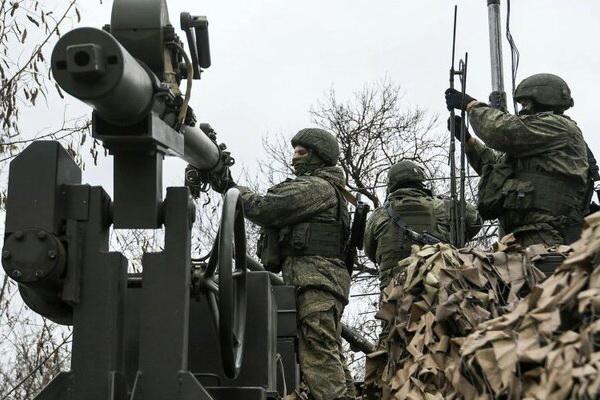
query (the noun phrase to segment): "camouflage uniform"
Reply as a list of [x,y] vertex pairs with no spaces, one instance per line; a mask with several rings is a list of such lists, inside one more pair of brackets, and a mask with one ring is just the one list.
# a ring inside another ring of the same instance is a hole
[[586,147],[582,134],[576,123],[566,116],[552,112],[544,112],[527,115],[515,116],[480,103],[470,104],[469,119],[475,132],[486,145],[476,142],[466,145],[466,153],[470,164],[482,178],[483,191],[480,190],[480,211],[484,217],[488,218],[481,205],[490,209],[492,217],[498,217],[506,233],[513,233],[522,245],[526,246],[537,243],[556,244],[569,243],[577,238],[583,222],[583,212],[587,208],[588,192],[588,167]]
[[[410,255],[412,243],[400,236],[398,229],[393,222],[384,207],[379,207],[373,212],[368,221],[365,231],[364,246],[365,252],[370,259],[378,265],[379,271],[380,286],[383,290],[398,272],[398,262]],[[429,216],[422,222],[418,224],[411,224],[411,215],[404,222],[412,229],[418,232],[426,231],[447,242],[450,242],[450,215],[451,201],[433,196],[430,190],[415,188],[400,188],[392,192],[388,197],[391,205],[397,212],[401,219],[407,209],[429,210]],[[467,204],[466,234],[468,239],[472,238],[479,230],[482,225],[475,207]]]
[[[452,201],[433,196],[432,192],[424,187],[422,183],[425,178],[422,168],[410,161],[403,161],[391,167],[388,177],[388,202],[403,222],[411,229],[419,233],[428,232],[446,242],[450,242],[450,220]],[[368,257],[378,265],[381,292],[382,290],[381,302],[384,290],[399,271],[398,263],[410,255],[413,242],[402,235],[386,209],[386,206],[377,208],[370,217],[366,226],[364,240],[364,250]],[[367,359],[365,381],[369,395],[374,396],[385,388],[382,379],[387,358],[387,341],[390,331],[390,326],[382,320],[382,327],[377,346],[377,352]],[[475,208],[467,203],[466,228],[466,237],[470,240],[481,228],[481,221]]]
[[351,399],[355,397],[353,381],[345,361],[341,345],[341,319],[344,308],[348,301],[350,286],[350,276],[341,257],[333,255],[305,255],[286,252],[285,247],[300,245],[311,234],[309,224],[331,223],[340,219],[340,211],[347,216],[347,206],[338,189],[344,187],[343,171],[338,167],[326,164],[302,173],[294,179],[289,179],[270,188],[265,196],[258,194],[245,187],[239,187],[243,201],[246,218],[267,230],[273,231],[282,250],[280,265],[285,283],[297,287],[297,301],[299,336],[299,359],[303,380],[309,388],[312,398],[320,400]]

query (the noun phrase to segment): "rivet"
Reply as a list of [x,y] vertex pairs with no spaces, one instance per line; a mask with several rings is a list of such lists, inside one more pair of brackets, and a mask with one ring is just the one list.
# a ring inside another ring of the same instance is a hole
[[24,235],[25,234],[21,231],[16,231],[14,234],[15,239],[20,241],[21,240],[23,239]]
[[2,253],[2,257],[5,259],[9,259],[11,256],[11,255],[10,251],[6,250],[5,249]]
[[47,236],[47,233],[44,231],[39,231],[37,234],[38,239],[41,240],[45,240]]
[[48,251],[48,257],[51,259],[55,259],[57,255],[56,251],[52,250]]

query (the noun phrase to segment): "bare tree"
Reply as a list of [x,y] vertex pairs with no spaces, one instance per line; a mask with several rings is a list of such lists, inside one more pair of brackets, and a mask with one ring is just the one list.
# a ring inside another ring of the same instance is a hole
[[[341,150],[340,164],[345,174],[346,184],[352,191],[365,197],[377,208],[382,204],[385,198],[387,173],[391,165],[401,160],[414,160],[425,167],[428,185],[436,194],[448,196],[450,189],[448,155],[449,135],[445,126],[436,128],[437,116],[431,116],[422,108],[405,106],[401,88],[387,78],[372,84],[365,85],[349,100],[341,101],[333,89],[309,111],[316,125],[333,133],[338,140]],[[378,270],[364,254],[359,254],[352,283],[351,303],[345,316],[346,322],[372,341],[377,341],[379,323],[374,317],[379,304],[379,291]],[[263,138],[263,146],[267,156],[259,159],[259,173],[247,179],[257,191],[273,185],[293,174],[289,136],[280,134]],[[472,244],[488,246],[496,237],[494,224],[489,224]],[[477,196],[477,179],[470,176],[471,172],[467,168],[467,200],[473,203]],[[347,351],[348,359],[356,374],[361,376],[364,357]],[[204,220],[209,222],[214,215],[214,209],[212,214],[203,213]],[[250,243],[257,239],[254,234]]]
[[[384,79],[374,83],[365,85],[348,100],[341,100],[333,89],[310,110],[313,123],[333,133],[338,140],[341,152],[340,165],[344,172],[347,187],[352,191],[368,199],[375,208],[382,205],[386,195],[387,172],[392,165],[401,160],[413,160],[423,165],[429,178],[428,185],[438,193],[445,194],[449,187],[446,177],[448,173],[448,156],[447,152],[449,136],[445,130],[435,130],[437,117],[431,116],[423,109],[405,105],[401,87],[388,79]],[[359,254],[352,281],[351,303],[345,316],[346,322],[374,342],[377,338],[378,322],[373,318],[378,307],[379,291],[378,270],[364,254]],[[268,156],[259,162],[260,174],[263,185],[272,185],[293,172],[290,166],[291,153],[288,134],[265,138],[262,143]],[[357,374],[361,375],[364,357],[348,352],[349,363]]]
[[[48,93],[49,70],[45,62],[48,56],[47,51],[52,44],[66,22],[75,17],[79,20],[80,14],[76,7],[76,0],[70,0],[60,8],[56,10],[49,9],[37,0],[0,0],[0,122],[3,128],[2,139],[20,134],[19,124],[20,110],[26,106],[36,106],[39,100],[47,97]],[[60,94],[60,89],[56,87]]]
[[[59,125],[36,133],[23,134],[23,117],[28,113],[43,112],[51,96],[62,96],[59,87],[54,90],[47,62],[51,48],[63,29],[67,28],[73,20],[79,20],[79,12],[76,7],[76,0],[57,2],[53,9],[48,3],[35,0],[0,0],[0,174],[5,178],[6,166],[27,144],[36,139],[52,139],[61,141],[81,167],[85,167],[85,159],[82,155],[82,148],[88,147],[93,159],[99,152],[97,144],[86,140],[89,135],[89,121],[84,118],[69,118],[64,116]],[[36,315],[22,303],[16,285],[0,270],[0,399],[30,399],[62,369],[69,364],[71,331]],[[0,189],[0,206],[5,206],[6,186]]]
[[312,108],[311,114],[316,124],[334,133],[340,142],[341,154],[340,164],[345,172],[347,187],[365,196],[377,207],[383,202],[376,189],[385,186],[387,171],[392,164],[404,159],[416,161],[423,165],[431,177],[439,177],[446,164],[446,137],[433,131],[438,117],[429,117],[425,111],[418,107],[408,108],[403,103],[403,96],[400,87],[387,78],[373,84],[366,85],[348,101],[339,101],[333,88],[325,99]]

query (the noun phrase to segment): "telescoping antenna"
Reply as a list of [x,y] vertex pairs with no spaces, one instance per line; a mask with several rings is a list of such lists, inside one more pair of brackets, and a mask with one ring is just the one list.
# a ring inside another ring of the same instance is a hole
[[[465,242],[465,221],[466,213],[465,190],[465,181],[466,177],[465,168],[465,148],[464,144],[466,132],[465,118],[466,114],[464,109],[461,110],[461,118],[462,122],[460,136],[461,140],[460,163],[460,199],[457,191],[456,158],[455,113],[454,109],[450,109],[450,142],[449,155],[450,177],[450,194],[451,198],[450,221],[450,239],[452,244],[458,247],[464,246]],[[467,72],[468,53],[465,54],[465,60],[459,60],[459,69],[455,69],[456,45],[457,9],[457,5],[454,5],[454,12],[451,65],[449,80],[450,88],[454,89],[456,76],[460,76],[461,90],[464,98],[466,90],[466,78]]]
[[[460,201],[458,217],[459,222],[458,239],[458,247],[464,247],[466,240],[466,200],[465,196],[466,166],[465,143],[466,137],[466,111],[464,107],[461,111],[461,118],[460,141],[461,145],[460,158]],[[465,59],[459,62],[459,68],[462,72],[460,77],[461,87],[461,91],[464,99],[466,92],[468,60],[468,51],[465,55]]]

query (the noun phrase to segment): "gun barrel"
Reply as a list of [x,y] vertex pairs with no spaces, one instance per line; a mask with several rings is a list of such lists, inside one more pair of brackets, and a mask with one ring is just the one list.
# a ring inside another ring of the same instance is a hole
[[183,159],[196,168],[203,171],[212,170],[221,170],[224,166],[220,151],[216,143],[213,142],[201,129],[196,127],[184,126],[182,129],[184,140],[184,152]]
[[[66,92],[91,106],[103,120],[118,126],[131,126],[141,121],[151,112],[154,102],[156,76],[139,62],[110,34],[102,30],[93,28],[79,28],[65,34],[55,46],[52,56],[52,71],[57,82]],[[184,141],[184,151],[172,150],[189,163],[201,170],[221,169],[220,149],[200,128],[184,126],[181,131]]]
[[64,35],[55,46],[51,60],[53,74],[57,82],[66,92],[93,107],[104,120],[119,126],[132,125],[142,120],[153,106],[154,89],[153,74],[139,63],[111,34],[99,29],[86,27],[73,30]]

